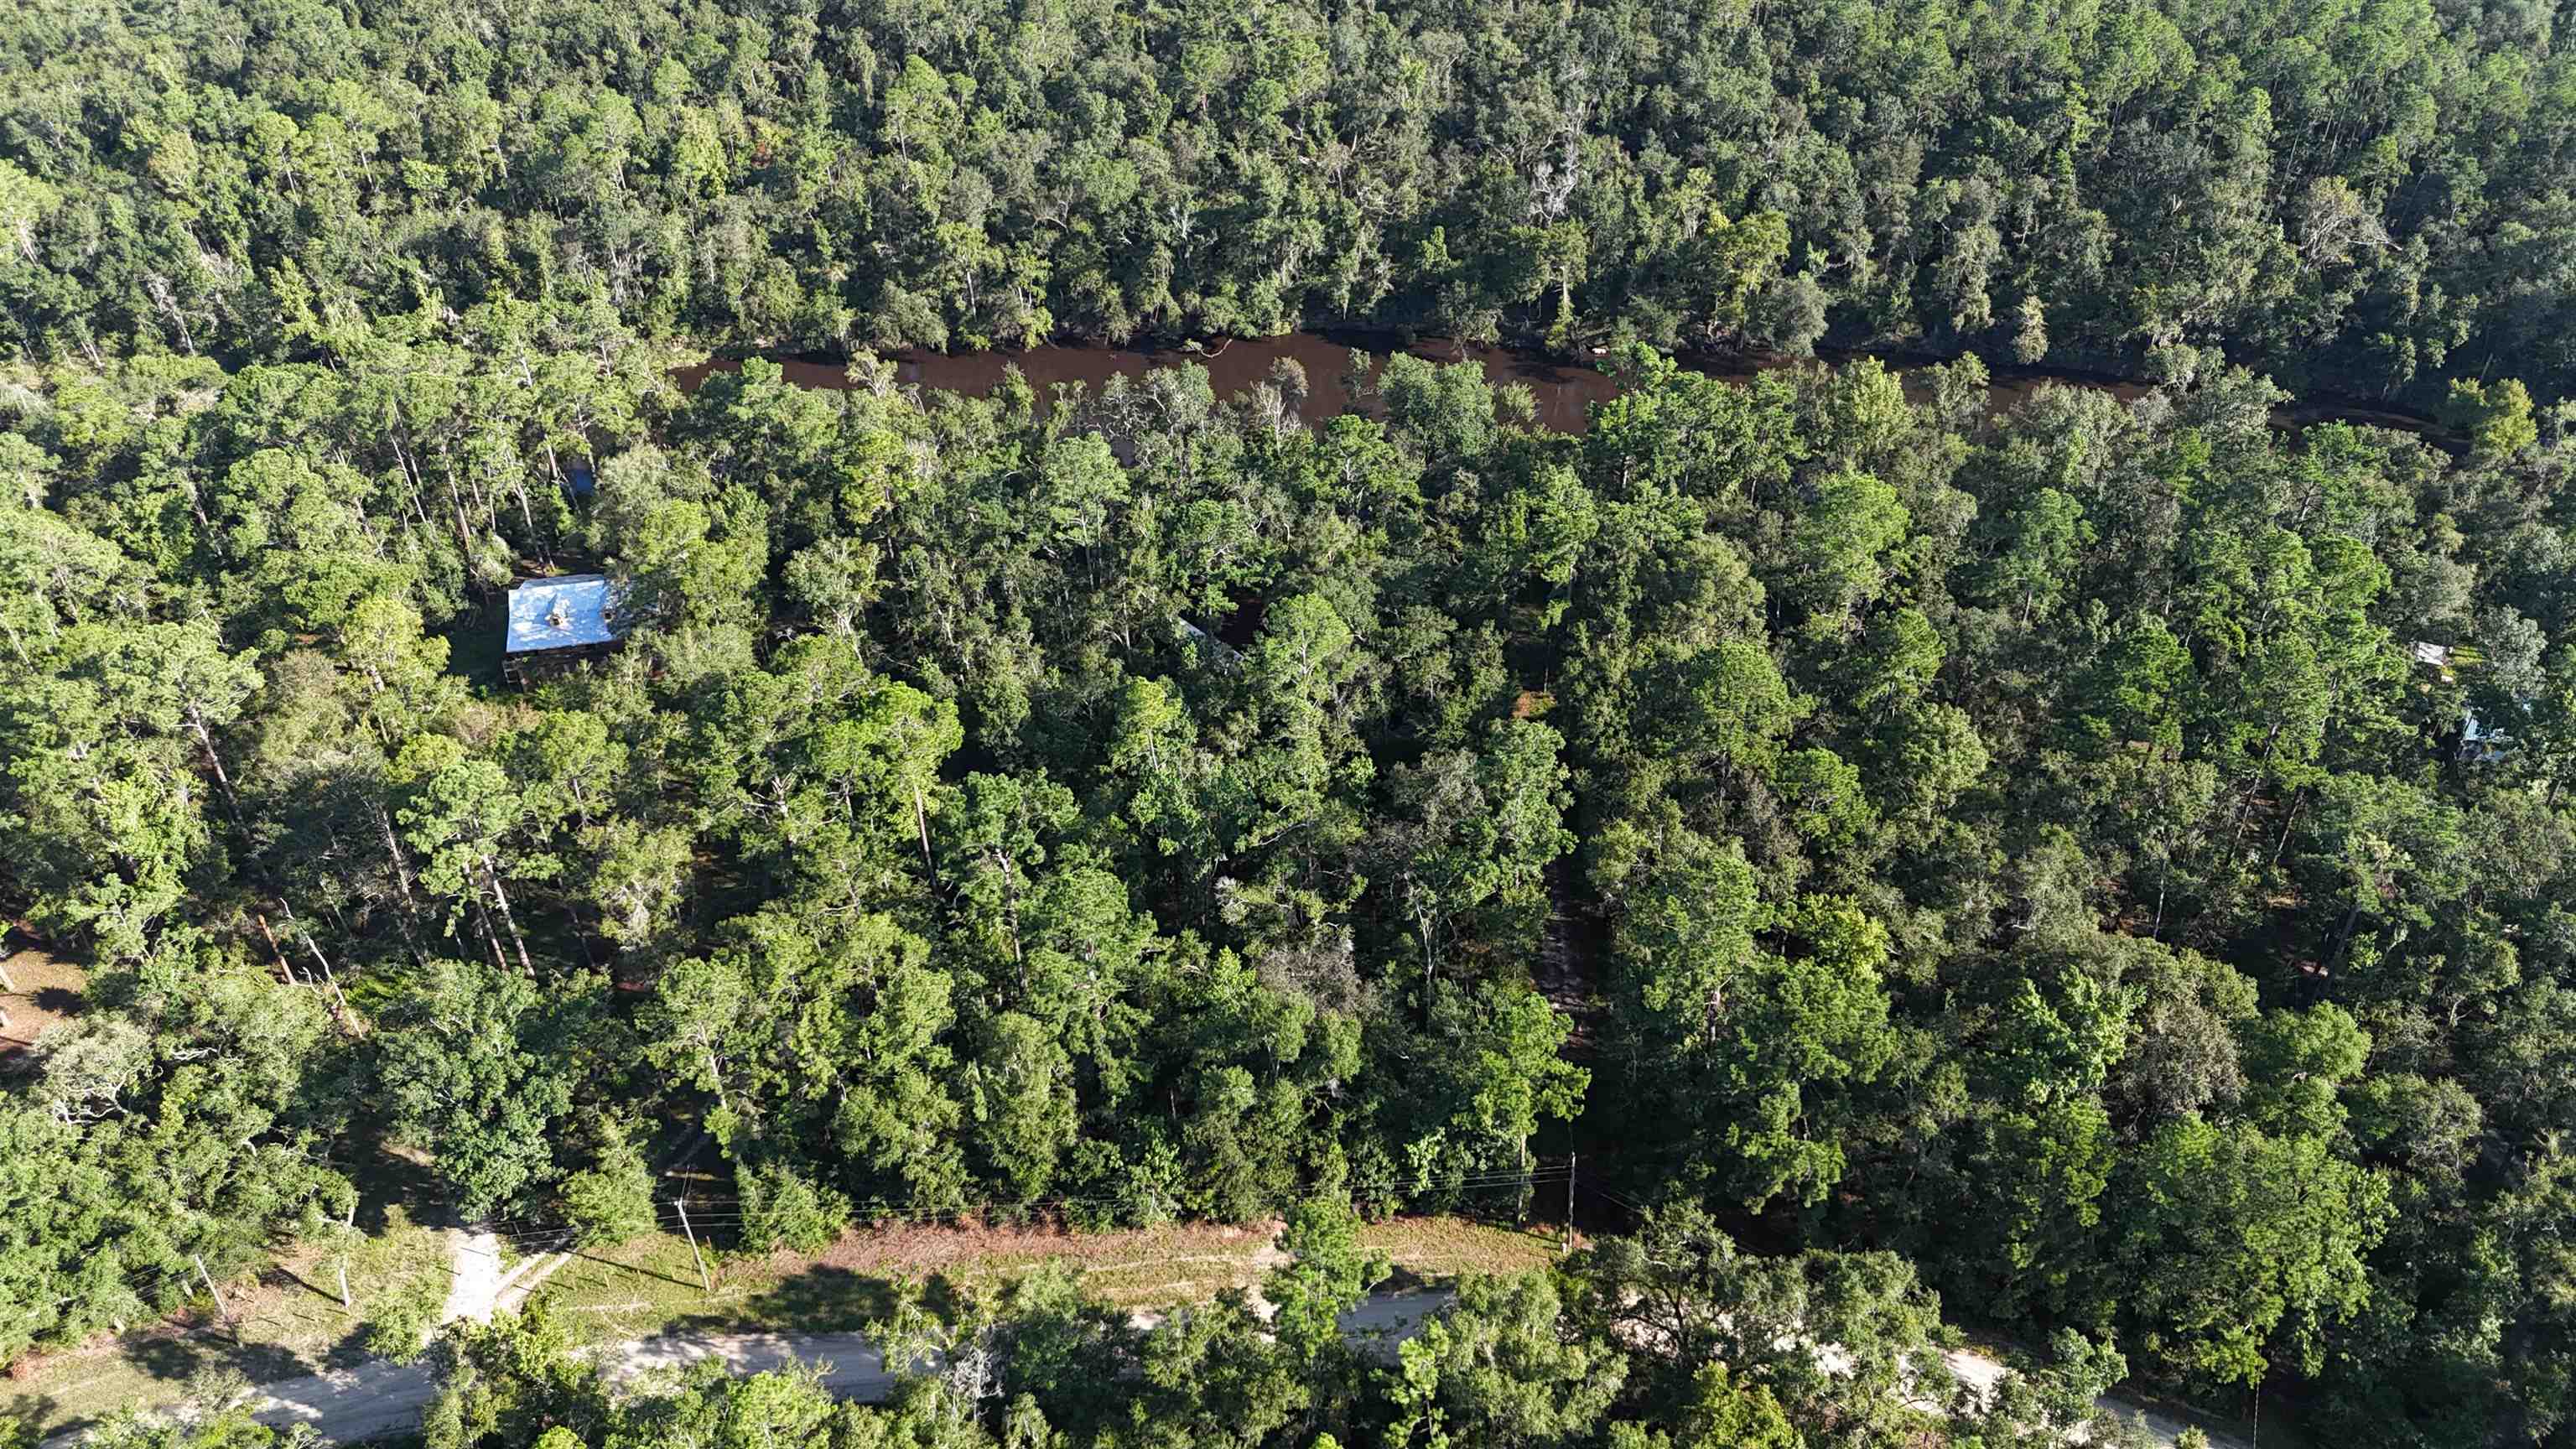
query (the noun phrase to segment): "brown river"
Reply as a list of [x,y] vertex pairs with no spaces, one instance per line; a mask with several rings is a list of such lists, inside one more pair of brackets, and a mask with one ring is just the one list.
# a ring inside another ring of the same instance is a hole
[[[1137,377],[1152,369],[1196,365],[1206,368],[1217,397],[1230,397],[1268,379],[1279,360],[1292,360],[1304,369],[1308,384],[1302,412],[1309,423],[1320,423],[1345,410],[1340,378],[1349,370],[1354,345],[1368,352],[1375,367],[1389,354],[1384,337],[1342,338],[1307,331],[1264,338],[1227,340],[1204,351],[1049,345],[1024,350],[944,353],[910,350],[887,354],[900,385],[980,396],[1002,383],[1006,368],[1017,366],[1044,404],[1058,383],[1079,383],[1095,390],[1114,375]],[[1559,432],[1580,432],[1588,425],[1590,406],[1617,396],[1615,380],[1595,366],[1556,361],[1534,351],[1434,339],[1401,349],[1434,362],[1474,361],[1493,385],[1517,384],[1529,390],[1540,426]],[[2127,401],[2151,390],[2143,383],[2082,373],[1995,367],[1989,394],[1994,412],[2006,412],[2049,382],[2107,391]],[[2304,402],[2278,410],[2275,421],[2287,428],[2338,419],[2432,435],[2424,419],[2357,402]],[[1702,365],[1700,370],[1729,381],[1748,381],[1763,372],[1851,361],[1864,354],[1841,353],[1818,359],[1765,357]],[[808,387],[843,389],[853,386],[840,360],[809,356],[778,359],[789,380]],[[1918,402],[1930,393],[1923,359],[1889,359]],[[722,359],[682,370],[676,376],[684,389],[693,390],[711,373],[739,371],[740,360]]]

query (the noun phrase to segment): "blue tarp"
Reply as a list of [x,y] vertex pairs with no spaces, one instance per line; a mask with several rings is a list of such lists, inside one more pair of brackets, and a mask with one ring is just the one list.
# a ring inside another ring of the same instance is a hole
[[505,653],[517,653],[610,642],[622,631],[612,617],[616,602],[611,584],[604,576],[592,574],[535,580],[516,586],[510,596]]

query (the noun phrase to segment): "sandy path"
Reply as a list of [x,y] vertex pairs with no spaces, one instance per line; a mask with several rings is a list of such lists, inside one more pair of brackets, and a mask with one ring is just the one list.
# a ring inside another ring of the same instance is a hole
[[575,1255],[572,1251],[561,1251],[542,1259],[532,1258],[523,1262],[501,1280],[494,1300],[498,1311],[514,1312],[524,1305],[529,1296],[548,1279],[572,1260]]
[[452,1283],[440,1320],[441,1324],[466,1319],[486,1323],[492,1318],[503,1281],[501,1262],[502,1247],[500,1239],[488,1229],[452,1233]]
[[[2150,1434],[2159,1445],[2172,1446],[2190,1423],[2116,1394],[2107,1394],[2096,1400],[2096,1407],[2124,1419],[2142,1416]],[[1982,1394],[1990,1392],[2009,1370],[2001,1361],[1972,1350],[1948,1350],[1944,1356],[1952,1373]],[[2250,1449],[2241,1439],[2203,1425],[2212,1449]]]

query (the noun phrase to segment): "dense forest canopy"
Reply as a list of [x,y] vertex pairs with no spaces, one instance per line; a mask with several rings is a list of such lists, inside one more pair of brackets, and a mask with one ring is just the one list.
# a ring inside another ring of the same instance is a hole
[[[713,1379],[624,1405],[517,1325],[452,1340],[440,1449],[657,1443],[753,1394],[816,1444],[1185,1444],[1868,1445],[1908,1443],[1940,1313],[2053,1345],[2055,1367],[1952,1443],[2036,1444],[2121,1374],[2217,1403],[2287,1389],[2319,1434],[2369,1449],[2565,1442],[2576,1429],[2576,514],[2570,389],[2565,66],[2539,7],[1198,7],[535,8],[178,6],[155,14],[34,0],[0,34],[0,908],[89,975],[80,1009],[0,1073],[0,1361],[149,1319],[353,1213],[356,1163],[403,1148],[459,1216],[542,1215],[604,1242],[652,1226],[654,1156],[704,1130],[740,1199],[729,1247],[814,1252],[852,1222],[981,1212],[1102,1227],[1290,1218],[1275,1332],[1232,1302],[1145,1336],[1049,1279],[970,1324],[906,1321],[996,1373],[959,1399],[926,1378],[885,1414],[834,1410],[803,1381]],[[1600,347],[1622,390],[1569,435],[1472,367],[1401,356],[1219,396],[1195,367],[1061,393],[917,394],[872,348],[1281,330],[1319,319]],[[1478,1206],[1568,1152],[1631,1218],[1556,1275],[1480,1282],[1391,1368],[1340,1350],[1329,1310],[1375,1280],[1336,1214]],[[1724,382],[1676,365],[1674,347],[1803,347],[1827,335],[2149,367],[2143,396],[2050,386],[1999,417],[1974,351],[1904,384],[1874,360]],[[504,679],[502,599],[516,579],[583,571],[614,582],[622,646]],[[2296,381],[2441,399],[2459,448],[2347,424],[2276,428],[2281,388],[2219,354]],[[852,387],[806,391],[760,359],[684,391],[672,374],[716,348],[848,348]],[[1819,1380],[1801,1331],[1851,1350],[1867,1391]]]
[[1625,0],[1348,5],[858,0],[841,3],[314,4],[269,0],[132,10],[91,0],[25,0],[0,43],[0,339],[53,362],[138,349],[270,361],[336,350],[369,318],[519,299],[606,307],[640,332],[745,348],[936,347],[1264,333],[1329,323],[1580,345],[1804,349],[1820,337],[2175,374],[2212,346],[2303,388],[2440,402],[2446,379],[2515,376],[2553,397],[2576,387],[2569,321],[2576,290],[2576,73],[2554,43],[2561,12],[2535,0],[2083,0],[2075,5]]
[[[2561,485],[2576,445],[2521,414],[2465,459],[2346,425],[2276,432],[2269,384],[2233,371],[2130,402],[2059,387],[1998,419],[1973,359],[1942,369],[1920,405],[1877,363],[1729,385],[1639,349],[1584,435],[1535,432],[1475,368],[1400,357],[1339,382],[1385,416],[1296,422],[1297,374],[1223,401],[1189,368],[1059,401],[799,390],[761,361],[681,394],[652,348],[597,311],[518,303],[385,321],[340,361],[248,366],[154,355],[14,389],[0,538],[14,687],[0,704],[11,905],[93,967],[92,1009],[51,1037],[0,1107],[10,1353],[182,1301],[192,1254],[232,1268],[349,1204],[341,1162],[380,1136],[426,1148],[457,1209],[631,1221],[647,1139],[703,1122],[733,1166],[746,1248],[810,1247],[880,1211],[1031,1210],[1094,1226],[1263,1216],[1324,1194],[1368,1211],[1447,1205],[1574,1143],[1627,1201],[1710,1212],[1774,1245],[1902,1253],[1955,1314],[2118,1344],[2138,1373],[2191,1389],[2303,1381],[2329,1421],[2374,1445],[2540,1439],[2565,1421],[2569,1091],[2576,653]],[[496,678],[500,587],[547,562],[603,566],[625,591],[623,649],[512,689]],[[2509,747],[2460,751],[2463,712],[2514,721]],[[576,448],[597,467],[586,499],[554,470]]]

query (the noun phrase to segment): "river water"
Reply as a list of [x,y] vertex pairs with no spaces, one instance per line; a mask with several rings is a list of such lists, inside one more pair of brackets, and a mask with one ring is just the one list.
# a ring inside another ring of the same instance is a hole
[[[1044,405],[1058,383],[1080,383],[1095,391],[1113,375],[1137,377],[1152,369],[1196,365],[1206,368],[1217,397],[1230,397],[1268,379],[1282,359],[1301,366],[1308,382],[1301,411],[1309,423],[1320,423],[1346,410],[1340,379],[1350,370],[1354,347],[1368,354],[1373,371],[1389,353],[1387,339],[1300,332],[1264,338],[1229,340],[1203,351],[1050,345],[1022,350],[945,353],[909,350],[887,354],[901,385],[981,396],[1002,383],[1006,368],[1017,366]],[[1614,379],[1595,366],[1557,361],[1537,353],[1497,346],[1428,340],[1401,350],[1439,363],[1475,362],[1493,385],[1517,384],[1530,391],[1538,424],[1555,432],[1580,432],[1588,425],[1590,406],[1617,396]],[[2106,391],[2126,401],[2148,392],[2147,384],[2082,373],[1996,367],[1990,387],[1990,406],[2002,414],[2051,382]],[[2286,428],[2339,419],[2430,434],[2424,420],[2361,403],[2309,401],[2279,409],[2275,420]],[[1699,370],[1730,381],[1748,381],[1763,372],[1838,363],[1863,355],[1853,352],[1816,359],[1767,357],[1701,365]],[[852,386],[841,360],[816,357],[779,358],[788,380],[810,387],[844,389]],[[1895,358],[1888,363],[1906,382],[1908,394],[1919,401],[1928,396],[1927,362]],[[740,360],[724,359],[681,370],[675,378],[692,391],[711,373],[739,371]]]
[[[943,353],[911,349],[887,354],[901,385],[980,396],[1002,383],[1006,368],[1017,366],[1044,404],[1058,384],[1079,383],[1096,392],[1111,376],[1139,377],[1151,369],[1196,365],[1206,368],[1216,396],[1231,397],[1269,379],[1279,361],[1292,361],[1303,369],[1308,383],[1301,411],[1309,423],[1321,423],[1345,410],[1340,380],[1350,369],[1354,344],[1369,352],[1373,372],[1388,353],[1382,340],[1375,346],[1335,341],[1320,333],[1300,332],[1264,338],[1228,340],[1204,351],[1048,345],[1023,350]],[[1581,431],[1587,424],[1590,405],[1616,396],[1614,381],[1595,367],[1565,365],[1500,347],[1430,343],[1405,350],[1437,362],[1475,361],[1494,384],[1517,383],[1531,390],[1540,424],[1554,431]],[[809,387],[850,388],[842,361],[813,357],[779,359],[789,380]],[[738,360],[724,359],[677,373],[681,386],[692,391],[711,372],[740,370]]]

